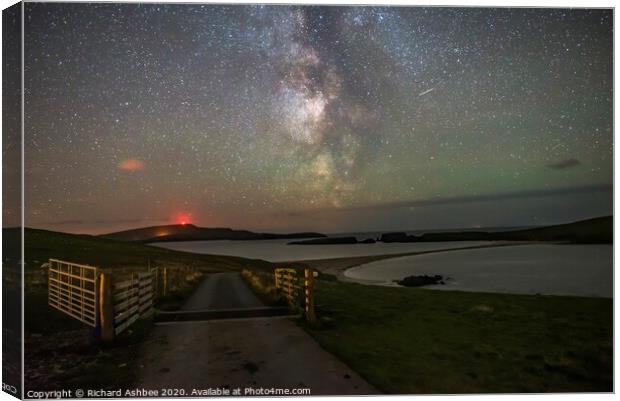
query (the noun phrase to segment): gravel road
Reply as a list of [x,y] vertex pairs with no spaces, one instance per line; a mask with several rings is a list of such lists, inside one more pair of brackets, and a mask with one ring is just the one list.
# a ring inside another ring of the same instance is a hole
[[[245,318],[190,322],[160,323],[153,331],[139,352],[137,387],[147,389],[183,389],[189,397],[192,391],[213,388],[240,388],[244,396],[247,389],[272,388],[286,389],[309,388],[312,395],[334,395],[377,394],[377,390],[335,357],[320,347],[311,337],[288,318],[283,317]],[[186,311],[254,308],[264,306],[248,287],[238,273],[217,273],[208,275],[182,309]]]

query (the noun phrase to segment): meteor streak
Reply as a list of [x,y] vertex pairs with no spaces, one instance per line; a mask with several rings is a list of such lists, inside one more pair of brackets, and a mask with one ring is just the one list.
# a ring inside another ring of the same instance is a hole
[[435,88],[431,88],[429,89],[424,91],[419,94],[418,97],[421,97],[433,91],[434,91]]

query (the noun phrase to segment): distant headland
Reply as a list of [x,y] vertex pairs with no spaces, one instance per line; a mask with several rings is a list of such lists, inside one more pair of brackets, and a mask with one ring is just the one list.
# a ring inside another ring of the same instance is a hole
[[[606,216],[564,224],[497,232],[479,231],[442,232],[425,233],[420,235],[410,235],[404,232],[397,232],[385,233],[375,240],[376,242],[393,243],[462,241],[537,241],[583,243],[613,243],[613,216]],[[317,245],[340,244],[362,244],[375,243],[373,239],[358,241],[356,237],[331,237],[289,242],[289,245]]]
[[605,216],[564,224],[494,232],[481,230],[461,231],[432,232],[415,235],[404,232],[389,232],[381,234],[378,238],[369,238],[359,239],[353,236],[328,236],[319,232],[273,233],[265,233],[227,228],[213,228],[199,227],[192,224],[183,224],[152,226],[99,235],[99,237],[124,241],[148,243],[159,242],[229,240],[237,241],[248,240],[288,239],[300,241],[291,241],[288,245],[305,245],[372,244],[376,242],[391,243],[460,241],[539,241],[581,243],[613,243],[613,216]]
[[255,240],[278,239],[321,238],[327,236],[323,234],[314,232],[289,233],[285,234],[265,233],[257,233],[245,230],[236,230],[229,228],[208,228],[200,227],[190,224],[177,224],[175,225],[169,225],[153,226],[116,232],[100,235],[99,237],[124,241],[148,243],[159,242],[186,241],[232,240]]

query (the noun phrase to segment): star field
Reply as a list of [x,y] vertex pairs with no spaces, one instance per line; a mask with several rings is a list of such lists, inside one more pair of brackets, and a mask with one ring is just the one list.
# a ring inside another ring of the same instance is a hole
[[[98,232],[171,222],[182,213],[199,225],[283,231],[297,230],[344,231],[492,225],[522,225],[578,219],[611,212],[612,156],[612,11],[602,10],[382,7],[340,7],[26,3],[25,94],[26,225],[63,231]],[[523,198],[517,195],[533,191],[540,195]],[[438,206],[420,204],[438,199]]]

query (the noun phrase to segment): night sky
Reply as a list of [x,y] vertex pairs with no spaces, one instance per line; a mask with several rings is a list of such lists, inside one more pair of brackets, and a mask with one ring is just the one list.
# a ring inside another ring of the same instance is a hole
[[203,226],[221,226],[269,231],[313,230],[331,232],[531,225],[565,222],[612,213],[613,138],[612,133],[612,11],[606,10],[255,6],[26,3],[25,95],[26,226],[62,231],[95,233],[184,221]]

